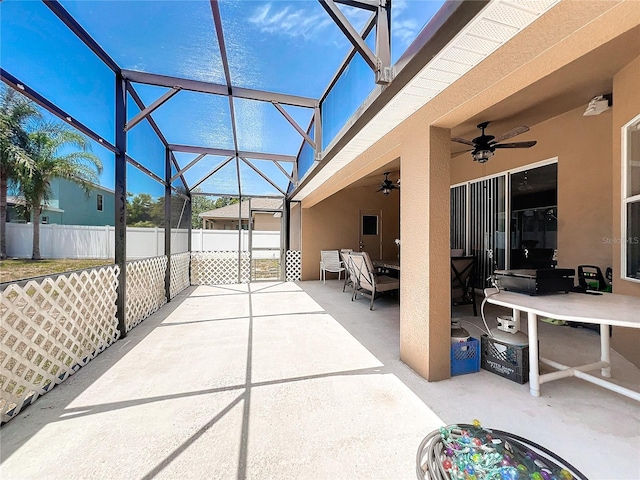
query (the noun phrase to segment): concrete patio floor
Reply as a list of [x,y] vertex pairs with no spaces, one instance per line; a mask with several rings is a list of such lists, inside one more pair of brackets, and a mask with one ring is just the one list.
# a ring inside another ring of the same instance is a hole
[[[635,401],[574,378],[543,384],[541,398],[530,397],[527,385],[520,385],[485,371],[428,384],[399,360],[399,312],[397,299],[379,299],[371,313],[366,300],[350,301],[339,281],[282,283],[275,282],[213,287],[190,287],[69,379],[1,428],[0,479],[68,479],[235,478],[388,479],[415,478],[415,454],[421,438],[442,424],[469,423],[477,417],[485,426],[510,431],[551,449],[593,479],[640,479],[640,407]],[[540,324],[541,354],[566,363],[583,363],[599,353],[599,336],[593,331]],[[612,351],[613,377],[631,389],[640,386],[640,370]],[[454,315],[477,325],[469,307],[454,308]],[[475,337],[481,334],[468,322],[464,325]],[[493,317],[505,311],[492,306]]]

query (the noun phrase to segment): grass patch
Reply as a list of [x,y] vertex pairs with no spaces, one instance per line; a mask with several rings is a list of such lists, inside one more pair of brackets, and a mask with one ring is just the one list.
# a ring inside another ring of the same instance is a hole
[[0,283],[7,282],[16,281],[29,278],[61,273],[70,271],[79,270],[105,265],[109,265],[114,263],[114,259],[46,259],[40,260],[18,259],[9,259],[0,261]]

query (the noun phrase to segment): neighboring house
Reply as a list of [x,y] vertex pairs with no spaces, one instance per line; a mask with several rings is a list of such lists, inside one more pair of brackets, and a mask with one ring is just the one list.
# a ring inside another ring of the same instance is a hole
[[[242,230],[248,230],[249,226],[249,202],[253,215],[253,219],[252,230],[267,231],[279,231],[281,228],[281,219],[282,199],[255,198],[250,199],[242,202],[241,214]],[[198,214],[202,221],[202,229],[225,230],[237,230],[239,218],[239,204],[232,204]]]
[[[62,179],[54,179],[51,183],[51,198],[44,207],[40,223],[47,224],[95,226],[114,225],[114,191],[98,185],[92,185],[88,194],[78,185],[68,180]],[[24,201],[15,196],[9,196],[7,200],[8,205],[7,212],[7,221],[13,223],[24,223],[25,219],[22,217],[21,213],[16,207],[24,205]]]

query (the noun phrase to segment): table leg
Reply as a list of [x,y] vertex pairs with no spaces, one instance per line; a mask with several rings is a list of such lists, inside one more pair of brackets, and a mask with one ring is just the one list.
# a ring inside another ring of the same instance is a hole
[[601,369],[601,373],[603,377],[611,377],[610,358],[610,348],[609,325],[601,324],[600,327],[601,353],[601,362],[607,362],[608,366]]
[[529,311],[528,316],[528,328],[529,350],[529,372],[530,394],[537,397],[540,396],[539,369],[538,358],[538,334],[537,315]]

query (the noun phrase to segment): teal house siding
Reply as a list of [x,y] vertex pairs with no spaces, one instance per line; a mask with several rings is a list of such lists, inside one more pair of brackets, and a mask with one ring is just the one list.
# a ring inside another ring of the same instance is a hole
[[[50,186],[51,188],[50,197],[45,206],[41,215],[41,224],[48,224],[91,226],[114,226],[114,192],[98,185],[90,186],[88,195],[81,187],[73,182],[63,179],[53,179]],[[17,191],[9,191],[7,214],[7,221],[11,223],[15,222],[24,223],[23,214],[20,210],[24,202],[16,197]],[[101,195],[101,202],[97,199]]]
[[[56,179],[51,182],[52,198],[48,205],[63,210],[63,212],[44,212],[43,216],[49,216],[48,223],[55,223],[65,225],[78,225],[95,226],[114,225],[114,192],[99,186],[91,187],[88,197],[79,185],[65,179]],[[100,206],[98,199],[99,194],[102,198]]]

